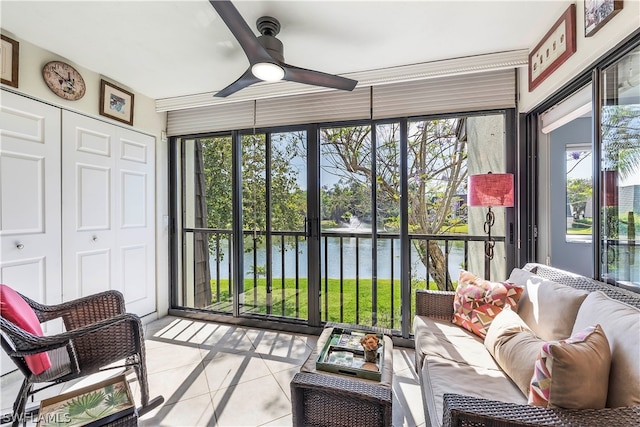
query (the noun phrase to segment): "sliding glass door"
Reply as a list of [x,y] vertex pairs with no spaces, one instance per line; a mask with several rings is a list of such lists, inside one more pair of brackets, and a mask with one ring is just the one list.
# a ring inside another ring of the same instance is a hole
[[[379,326],[395,330],[409,338],[416,289],[455,290],[460,269],[467,269],[484,276],[483,228],[484,210],[467,211],[466,188],[469,173],[506,172],[506,130],[505,112],[478,115],[406,119],[330,126],[310,125],[300,130],[245,131],[176,140],[177,223],[174,247],[182,266],[176,274],[175,305],[179,308],[239,318],[249,322],[268,320],[318,327],[325,321]],[[490,278],[503,281],[506,273],[506,211],[496,208],[495,251]]]
[[276,316],[307,320],[308,313],[307,235],[306,231],[308,211],[307,206],[307,149],[306,132],[285,132],[279,133],[241,135],[242,151],[242,220],[244,261],[239,302],[241,314]]
[[601,144],[599,164],[600,192],[600,273],[602,279],[616,285],[640,292],[640,248],[638,248],[640,231],[640,46],[601,72],[600,126]]

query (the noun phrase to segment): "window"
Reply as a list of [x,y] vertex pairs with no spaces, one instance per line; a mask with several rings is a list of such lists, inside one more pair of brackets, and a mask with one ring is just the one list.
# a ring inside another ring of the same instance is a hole
[[600,176],[600,226],[601,278],[610,283],[640,292],[640,250],[636,247],[639,242],[637,229],[640,222],[640,47],[635,49],[612,65],[604,69],[601,74],[602,83],[600,120],[601,140],[599,172]]
[[592,237],[593,207],[592,198],[593,189],[592,182],[592,155],[591,144],[587,145],[568,145],[566,149],[566,241],[570,242],[591,241]]
[[[506,112],[408,119],[286,129],[281,128],[247,132],[240,131],[176,140],[179,225],[176,249],[182,262],[176,288],[178,307],[253,320],[270,320],[318,326],[331,321],[379,326],[401,331],[404,336],[410,336],[415,290],[425,288],[454,290],[461,268],[484,274],[484,210],[467,211],[466,188],[469,173],[506,172]],[[506,273],[505,212],[498,209],[495,233],[497,244],[492,279],[503,280]]]

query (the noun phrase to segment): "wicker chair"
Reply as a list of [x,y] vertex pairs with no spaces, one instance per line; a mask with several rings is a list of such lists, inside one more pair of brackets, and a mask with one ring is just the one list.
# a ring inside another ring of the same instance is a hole
[[[3,423],[12,421],[13,426],[17,426],[20,420],[26,421],[25,408],[28,397],[51,386],[96,373],[102,370],[126,367],[133,367],[141,389],[141,406],[138,410],[139,415],[148,411],[165,401],[161,395],[150,401],[145,360],[145,350],[142,323],[136,314],[126,313],[123,295],[117,291],[107,291],[57,305],[48,306],[40,304],[23,295],[19,294],[33,310],[41,323],[62,317],[66,331],[52,336],[37,336],[23,330],[5,318],[0,318],[2,335],[1,342],[2,347],[25,377],[13,407],[13,417],[3,416]],[[26,364],[24,356],[44,352],[48,352],[52,367],[38,375],[33,374]],[[35,388],[38,383],[46,384]]]

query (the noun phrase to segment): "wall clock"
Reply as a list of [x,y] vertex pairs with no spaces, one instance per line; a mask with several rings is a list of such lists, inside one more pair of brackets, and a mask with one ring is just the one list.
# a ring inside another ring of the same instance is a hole
[[59,61],[51,61],[44,66],[42,72],[43,78],[46,83],[53,93],[62,98],[68,100],[78,100],[84,96],[86,89],[85,83],[80,73],[69,64]]

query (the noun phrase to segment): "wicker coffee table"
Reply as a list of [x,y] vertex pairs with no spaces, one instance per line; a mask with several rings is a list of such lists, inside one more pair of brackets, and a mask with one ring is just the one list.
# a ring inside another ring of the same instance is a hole
[[[293,426],[368,426],[392,426],[393,345],[389,330],[355,325],[333,324],[327,326],[320,336],[315,348],[291,382],[291,390]],[[333,331],[333,327],[381,333],[384,334],[384,364],[381,381],[376,381],[315,370],[315,364],[318,356]]]

